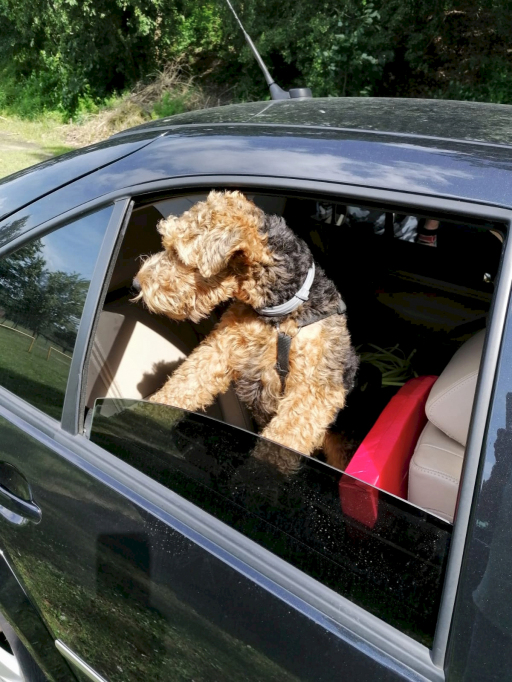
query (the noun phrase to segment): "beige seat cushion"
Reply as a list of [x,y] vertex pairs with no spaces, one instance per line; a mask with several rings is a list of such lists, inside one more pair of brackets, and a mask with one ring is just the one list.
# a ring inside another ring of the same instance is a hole
[[485,329],[476,334],[460,347],[433,386],[426,405],[426,413],[429,420],[448,436],[464,446],[466,445],[468,431],[485,334]]
[[158,332],[133,318],[119,313],[105,311],[101,313],[91,357],[86,405],[91,406],[97,397],[114,398],[146,398],[160,388],[169,374],[186,358],[186,353]]
[[454,440],[447,436],[431,423],[427,423],[421,435],[411,462],[409,472],[409,486],[408,499],[415,504],[451,522],[453,520],[464,453],[464,448]]
[[453,522],[464,455],[485,335],[484,329],[467,341],[455,354],[433,386],[426,404],[426,413],[428,421],[418,441],[409,469],[408,497],[409,501],[440,516],[448,521]]

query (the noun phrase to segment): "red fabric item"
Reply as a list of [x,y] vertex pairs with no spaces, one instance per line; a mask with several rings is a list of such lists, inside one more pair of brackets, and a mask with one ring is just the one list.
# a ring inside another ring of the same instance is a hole
[[380,489],[406,499],[409,463],[420,435],[427,421],[425,406],[430,391],[437,378],[436,376],[424,376],[411,379],[403,386],[390,401],[357,450],[346,469],[346,473],[358,480],[343,476],[340,482],[340,496],[343,512],[367,526],[372,527],[376,522],[378,511],[378,491],[363,484],[367,483]]

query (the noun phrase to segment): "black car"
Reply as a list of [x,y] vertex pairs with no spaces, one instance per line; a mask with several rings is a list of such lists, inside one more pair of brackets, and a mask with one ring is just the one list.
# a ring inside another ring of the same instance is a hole
[[[347,98],[288,100],[228,106],[159,120],[26,170],[0,181],[0,579],[1,675],[10,680],[192,681],[393,680],[503,680],[512,677],[512,333],[509,300],[512,281],[512,248],[508,238],[512,209],[512,128],[510,107],[462,102]],[[353,458],[344,473],[315,457],[304,457],[298,473],[286,476],[251,457],[258,438],[252,418],[230,389],[206,413],[196,414],[146,401],[216,323],[217,312],[200,324],[174,322],[133,303],[132,281],[143,256],[160,250],[159,219],[180,214],[214,188],[240,189],[264,210],[281,216],[306,243],[345,299],[351,336],[362,360],[358,380],[336,425],[352,444]]]

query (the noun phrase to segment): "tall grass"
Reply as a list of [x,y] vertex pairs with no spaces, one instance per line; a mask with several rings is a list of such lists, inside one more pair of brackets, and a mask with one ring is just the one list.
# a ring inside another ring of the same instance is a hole
[[81,113],[67,131],[67,140],[73,145],[82,145],[97,142],[125,129],[155,119],[189,111],[219,105],[220,97],[208,93],[186,74],[179,63],[173,63],[154,75],[150,81],[138,84],[132,91],[121,96],[113,98],[91,111]]
[[159,118],[220,104],[221,99],[218,95],[208,92],[189,76],[180,63],[174,62],[145,81],[140,83],[129,92],[110,97],[98,103],[88,96],[81,97],[73,118],[60,107],[56,98],[50,98],[44,84],[33,79],[16,83],[12,70],[0,68],[0,176],[4,176],[57,154],[79,147],[101,141],[122,130]]

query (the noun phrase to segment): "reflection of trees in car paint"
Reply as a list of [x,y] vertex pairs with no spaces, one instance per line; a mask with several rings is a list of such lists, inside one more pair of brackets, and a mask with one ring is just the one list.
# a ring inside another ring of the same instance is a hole
[[[8,243],[14,239],[20,236],[24,232],[27,221],[27,217],[21,217],[3,225],[0,231],[0,247]],[[2,201],[0,198],[0,212],[2,208]]]

